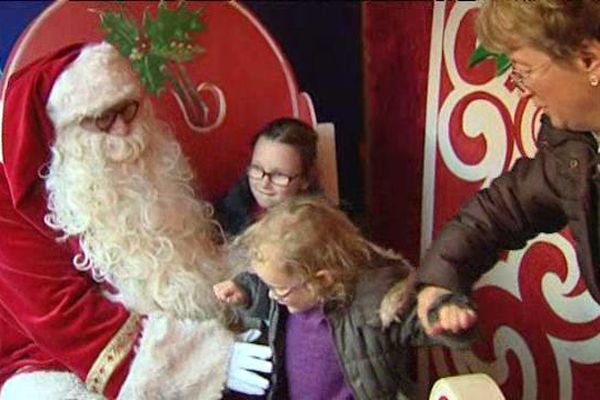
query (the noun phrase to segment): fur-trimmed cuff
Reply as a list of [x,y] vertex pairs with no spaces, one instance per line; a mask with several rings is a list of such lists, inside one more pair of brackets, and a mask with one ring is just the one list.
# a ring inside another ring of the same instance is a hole
[[18,373],[7,380],[0,390],[0,400],[46,399],[66,399],[89,400],[103,400],[105,396],[88,391],[82,381],[74,374],[70,372],[58,371],[33,371],[35,372]]
[[208,400],[221,398],[226,379],[229,355],[234,341],[234,335],[215,319],[203,321],[179,320],[163,314],[149,316],[145,322],[141,339],[127,378],[119,394],[119,399],[202,399]]

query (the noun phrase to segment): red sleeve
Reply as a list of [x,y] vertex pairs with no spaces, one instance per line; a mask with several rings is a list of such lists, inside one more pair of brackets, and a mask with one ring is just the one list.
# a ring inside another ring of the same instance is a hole
[[[0,302],[11,314],[22,330],[38,346],[66,366],[84,381],[93,365],[108,344],[112,342],[130,316],[129,312],[121,305],[107,300],[100,292],[99,286],[85,274],[76,270],[72,264],[73,252],[67,244],[60,244],[37,227],[12,205],[3,170],[0,174],[0,231],[2,235],[0,242]],[[124,362],[117,366],[106,384],[105,393],[110,397],[115,397],[126,376],[133,351],[128,347],[128,354]]]

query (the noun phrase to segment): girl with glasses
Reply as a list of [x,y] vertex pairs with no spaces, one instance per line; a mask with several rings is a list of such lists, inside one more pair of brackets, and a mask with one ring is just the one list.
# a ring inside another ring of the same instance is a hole
[[[320,191],[317,181],[316,171],[317,145],[318,136],[315,130],[307,124],[294,118],[279,118],[269,123],[256,134],[252,142],[252,157],[244,175],[238,183],[228,192],[226,196],[215,204],[215,215],[227,234],[236,235],[253,222],[256,218],[275,205],[298,194]],[[240,290],[240,286],[252,286],[263,295],[265,301],[256,303],[248,313],[258,317],[253,320],[258,328],[261,320],[267,319],[268,309],[267,288],[252,274],[246,272],[238,275],[232,280],[227,280],[216,284],[213,289],[217,297],[223,301],[237,303],[243,300],[243,294]]]
[[318,190],[318,186],[315,167],[317,155],[317,134],[314,129],[302,121],[292,118],[279,118],[268,124],[256,134],[252,142],[252,157],[244,175],[240,180],[215,206],[217,218],[226,232],[232,235],[237,234],[253,222],[255,217],[267,209],[288,198],[298,194]]
[[[273,359],[274,371],[267,399],[408,399],[414,396],[413,345],[440,344],[465,346],[469,338],[450,335],[435,343],[424,335],[417,321],[414,309],[403,316],[404,320],[384,329],[378,313],[379,305],[384,295],[398,280],[402,281],[395,291],[404,291],[403,306],[409,309],[414,300],[410,276],[412,269],[401,256],[381,248],[365,239],[344,213],[320,197],[297,196],[274,207],[234,241],[234,249],[247,254],[251,266],[268,288],[271,301],[269,316],[269,341],[274,353]],[[467,303],[448,298],[437,306],[441,309],[456,308],[470,310]],[[252,288],[246,288],[249,299],[248,305],[261,300],[262,293],[252,292]]]

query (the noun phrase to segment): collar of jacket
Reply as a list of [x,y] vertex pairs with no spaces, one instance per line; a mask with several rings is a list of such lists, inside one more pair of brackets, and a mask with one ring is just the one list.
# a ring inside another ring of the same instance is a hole
[[375,327],[380,327],[382,326],[379,314],[379,308],[381,301],[389,289],[401,279],[406,279],[406,273],[402,271],[403,266],[400,261],[394,260],[380,266],[367,270],[360,276],[354,289],[354,293],[347,303],[334,302],[334,301],[326,303],[324,307],[325,314],[333,318],[342,317],[345,313],[350,313],[354,322],[358,325],[369,325]]
[[598,143],[592,132],[588,132],[564,130],[553,127],[548,116],[543,114],[541,118],[541,126],[539,135],[537,141],[538,148],[545,146],[555,147],[560,145],[567,141],[577,141],[582,142],[590,146],[596,153],[598,150]]

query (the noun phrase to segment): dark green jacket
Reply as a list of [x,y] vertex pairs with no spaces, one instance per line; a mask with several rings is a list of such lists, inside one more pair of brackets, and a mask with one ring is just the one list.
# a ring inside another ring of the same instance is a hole
[[[414,309],[407,315],[402,323],[395,323],[384,331],[381,326],[378,314],[379,305],[386,292],[406,274],[401,271],[402,266],[387,266],[368,270],[356,286],[354,300],[348,306],[325,305],[324,310],[330,325],[338,357],[343,368],[346,384],[350,387],[356,400],[379,399],[413,399],[415,390],[414,377],[416,376],[413,346],[441,344],[441,341],[435,341],[424,334],[419,323]],[[271,377],[271,387],[267,398],[279,400],[288,398],[284,359],[285,351],[285,326],[287,315],[287,309],[271,301],[268,340],[274,351],[273,361],[274,371]],[[451,342],[456,345],[466,345],[466,341],[459,340]],[[252,294],[253,288],[247,288]]]

